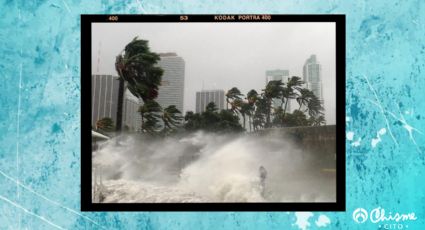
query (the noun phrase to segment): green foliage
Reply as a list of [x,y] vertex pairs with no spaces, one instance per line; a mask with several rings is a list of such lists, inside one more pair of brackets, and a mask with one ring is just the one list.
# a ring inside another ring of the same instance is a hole
[[156,65],[160,59],[159,55],[150,51],[147,40],[141,40],[135,37],[125,48],[122,53],[117,56],[115,66],[119,76],[123,80],[128,83],[127,86],[131,93],[137,97],[142,99],[143,101],[152,100],[156,98],[158,94],[158,88],[161,82],[163,71],[161,68]]
[[111,132],[115,130],[114,123],[112,119],[108,117],[103,117],[105,118],[102,118],[96,122],[96,130],[102,132]]
[[218,111],[214,103],[210,102],[206,107],[206,111],[200,114],[194,113],[191,111],[187,112],[184,118],[185,120],[184,128],[188,131],[193,131],[202,130],[212,132],[240,132],[244,130],[239,123],[239,117],[229,110],[224,110]]
[[310,117],[309,120],[309,124],[313,126],[318,126],[325,125],[326,123],[326,121],[323,115],[319,115],[321,116],[314,117]]
[[266,120],[265,127],[267,128],[271,127],[271,120],[272,100],[274,99],[281,98],[284,90],[283,84],[281,80],[276,80],[278,81],[269,81],[264,90],[262,95],[266,100],[266,108],[267,106],[266,113]]
[[216,112],[218,109],[215,104],[214,102],[211,102],[207,104],[206,109],[207,112]]
[[[305,126],[314,125],[322,125],[326,123],[323,114],[324,109],[321,102],[313,92],[303,87],[304,82],[298,76],[291,76],[286,84],[279,80],[269,81],[260,95],[254,90],[250,90],[247,94],[246,101],[242,100],[240,91],[235,86],[226,93],[227,103],[232,105],[229,111],[231,111],[242,116],[244,129],[246,116],[248,116],[249,120],[250,130],[252,124],[254,131],[261,128],[280,127]],[[291,100],[296,100],[300,108],[292,113],[287,113],[287,107]],[[273,108],[273,101],[280,100],[281,102],[280,106]],[[300,109],[304,106],[304,110]]]
[[177,109],[175,105],[170,105],[164,109],[162,117],[163,125],[164,123],[163,131],[165,135],[172,133],[179,127],[183,118],[181,115],[181,112]]
[[280,120],[279,120],[281,125],[285,127],[305,126],[310,126],[309,121],[306,116],[302,111],[296,110],[291,114],[292,113],[287,113],[286,116],[282,117],[278,117],[282,119]]
[[138,108],[142,118],[142,133],[154,134],[158,132],[161,127],[159,124],[161,117],[162,108],[161,107],[156,101],[152,100],[146,100],[144,104]]
[[264,128],[266,123],[266,117],[268,113],[268,107],[269,107],[267,99],[263,97],[258,97],[255,104],[255,110],[253,118],[253,126],[254,130],[258,130],[260,128]]
[[[234,87],[227,91],[228,92],[224,95],[226,96],[227,107],[227,109],[229,104],[232,104],[233,101],[238,99],[240,100],[243,95],[238,88]],[[235,108],[234,105],[232,105],[232,109],[234,112]]]
[[[145,102],[153,100],[158,96],[158,88],[161,82],[163,71],[157,64],[160,59],[159,55],[150,51],[147,40],[142,40],[135,37],[130,43],[126,45],[123,51],[116,57],[115,68],[119,77],[119,87],[117,113],[117,133],[121,130],[124,95],[124,84],[126,81],[128,90],[135,96],[142,99]],[[147,130],[153,130],[155,125],[155,120],[153,117],[151,120],[147,120],[148,124],[144,124],[141,126],[148,126]]]
[[250,105],[254,105],[258,97],[258,94],[256,90],[253,89],[251,90],[247,93],[247,98],[248,102]]

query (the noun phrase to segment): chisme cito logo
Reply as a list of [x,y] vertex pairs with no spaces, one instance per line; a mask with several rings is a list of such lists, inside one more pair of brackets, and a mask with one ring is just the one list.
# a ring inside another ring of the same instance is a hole
[[363,223],[367,221],[368,215],[368,214],[366,210],[362,208],[357,208],[353,213],[353,220],[358,223]]
[[415,221],[417,218],[414,212],[403,214],[405,213],[400,213],[396,212],[397,213],[388,212],[387,214],[384,208],[380,207],[373,209],[369,212],[363,208],[358,208],[353,211],[352,217],[355,222],[359,224],[362,224],[369,220],[370,222],[375,224],[379,224],[378,228],[387,229],[407,229],[409,225],[406,223],[410,221]]

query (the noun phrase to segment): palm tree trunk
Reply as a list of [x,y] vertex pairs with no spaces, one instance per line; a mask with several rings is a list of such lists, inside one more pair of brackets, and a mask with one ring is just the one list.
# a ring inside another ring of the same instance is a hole
[[284,119],[285,118],[287,106],[289,98],[288,97],[285,103],[285,107],[283,112],[283,116],[282,119]]
[[117,135],[119,135],[121,133],[122,125],[122,120],[124,97],[124,81],[120,76],[119,81],[119,86],[117,107],[116,128]]
[[245,130],[245,123],[246,121],[245,114],[242,114],[243,120],[243,127]]
[[266,128],[269,128],[270,127],[270,123],[271,107],[271,99],[268,99],[267,106],[268,107],[267,110],[266,124]]
[[141,131],[143,134],[143,130],[144,118],[143,114],[141,114]]

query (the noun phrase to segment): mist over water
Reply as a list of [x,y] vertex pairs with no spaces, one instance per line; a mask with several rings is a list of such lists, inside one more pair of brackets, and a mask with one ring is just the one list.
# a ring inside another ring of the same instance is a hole
[[[139,135],[121,136],[121,146],[115,146],[115,140],[111,140],[104,144],[101,149],[93,153],[93,163],[97,177],[101,176],[104,187],[102,194],[104,198],[102,202],[335,202],[335,174],[323,173],[317,165],[319,157],[312,153],[305,152],[289,141],[274,133],[261,136],[251,134],[241,135],[220,135],[202,132],[198,132],[185,136],[170,137],[163,139],[147,139]],[[259,170],[262,165],[267,171],[264,188],[261,184]]]

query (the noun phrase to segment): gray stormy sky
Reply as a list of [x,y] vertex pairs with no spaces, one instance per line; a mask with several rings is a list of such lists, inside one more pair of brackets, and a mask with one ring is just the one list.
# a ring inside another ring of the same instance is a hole
[[195,111],[195,92],[204,89],[222,89],[226,91],[232,87],[237,86],[245,95],[251,88],[261,92],[265,85],[265,71],[275,69],[288,69],[291,76],[298,76],[302,78],[302,70],[305,60],[315,53],[319,62],[322,66],[322,80],[325,112],[325,116],[328,124],[335,124],[335,104],[336,100],[335,71],[335,23],[289,23],[275,22],[273,23],[93,23],[92,28],[92,74],[108,74],[117,75],[114,67],[115,57],[135,36],[148,41],[153,52],[175,52],[185,60],[185,86],[184,111],[190,110]]

